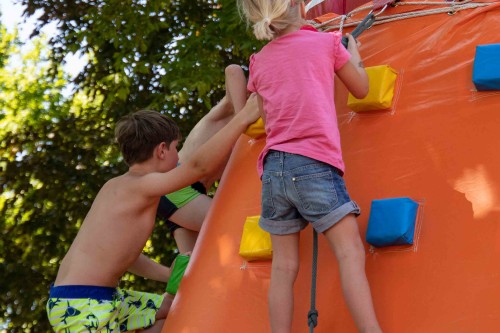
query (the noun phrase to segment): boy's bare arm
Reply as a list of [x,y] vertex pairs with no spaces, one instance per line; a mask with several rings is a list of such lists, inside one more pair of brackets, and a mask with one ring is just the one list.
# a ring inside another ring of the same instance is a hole
[[187,161],[171,171],[164,173],[152,173],[142,177],[141,184],[141,192],[147,195],[154,196],[160,196],[166,193],[170,193],[189,185],[209,174],[215,171],[220,165],[220,161],[224,159],[230,152],[235,142],[250,124],[257,120],[260,114],[258,104],[258,95],[252,94],[248,99],[243,109],[235,115],[231,121],[198,149]]

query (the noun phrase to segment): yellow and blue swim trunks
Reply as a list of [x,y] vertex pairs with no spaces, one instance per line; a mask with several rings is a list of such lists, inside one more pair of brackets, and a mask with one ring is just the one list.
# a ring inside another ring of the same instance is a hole
[[75,285],[51,286],[49,299],[46,307],[49,321],[55,332],[92,332],[99,331],[115,333],[147,328],[155,324],[155,316],[163,301],[163,295],[107,287]]

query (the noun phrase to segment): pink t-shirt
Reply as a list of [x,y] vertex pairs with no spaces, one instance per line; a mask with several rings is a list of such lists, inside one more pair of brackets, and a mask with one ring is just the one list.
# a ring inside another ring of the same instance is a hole
[[324,162],[344,171],[344,164],[342,159],[341,146],[334,101],[334,73],[349,61],[351,54],[341,45],[341,33],[326,33],[307,30],[298,30],[273,40],[250,58],[250,75],[247,88],[252,92],[256,92],[262,97],[266,120],[265,126],[267,137],[265,146],[258,160],[258,174],[262,177],[264,157],[270,149],[302,155]]

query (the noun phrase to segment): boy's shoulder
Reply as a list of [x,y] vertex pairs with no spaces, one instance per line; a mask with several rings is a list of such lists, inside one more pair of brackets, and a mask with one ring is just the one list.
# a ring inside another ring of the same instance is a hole
[[111,191],[115,191],[119,189],[132,189],[136,187],[139,182],[149,173],[139,174],[131,174],[130,172],[126,172],[126,173],[116,176],[112,178],[105,182],[100,191],[101,192]]
[[138,207],[133,202],[141,202],[145,198],[144,194],[143,178],[148,174],[140,174],[138,175],[127,173],[111,178],[102,186],[94,200],[94,206],[107,206],[108,208],[115,209],[119,206],[123,206]]

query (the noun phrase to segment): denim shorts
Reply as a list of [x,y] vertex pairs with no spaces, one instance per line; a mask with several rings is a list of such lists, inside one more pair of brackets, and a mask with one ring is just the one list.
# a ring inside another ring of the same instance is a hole
[[264,161],[264,171],[262,177],[262,209],[259,224],[261,228],[275,235],[284,235],[298,232],[306,227],[309,221],[316,231],[322,233],[350,214],[360,215],[360,209],[356,203],[350,199],[340,170],[328,164],[300,155],[270,150]]

